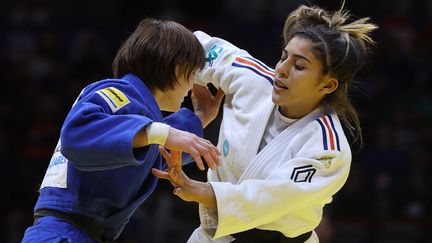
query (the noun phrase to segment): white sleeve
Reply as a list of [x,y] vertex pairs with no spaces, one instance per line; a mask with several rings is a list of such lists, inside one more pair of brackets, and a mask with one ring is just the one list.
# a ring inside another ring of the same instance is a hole
[[300,214],[302,209],[319,205],[323,205],[330,202],[332,197],[344,184],[348,176],[351,157],[349,146],[345,140],[340,143],[341,150],[323,150],[322,145],[322,138],[319,124],[314,122],[306,127],[303,136],[299,136],[293,143],[302,143],[301,148],[293,159],[287,161],[279,167],[272,170],[265,179],[247,179],[236,185],[228,182],[210,182],[214,190],[217,201],[218,223],[214,238],[220,237],[247,230],[267,224],[287,214],[293,213]]
[[267,97],[271,92],[274,74],[274,70],[252,56],[246,51],[239,48],[225,40],[215,37],[210,36],[200,30],[193,33],[198,39],[205,49],[207,61],[202,71],[197,73],[194,83],[205,84],[211,83],[217,88],[221,88],[227,97],[234,95],[239,98],[240,106],[247,109],[247,107],[253,108],[256,102],[260,102],[260,98]]

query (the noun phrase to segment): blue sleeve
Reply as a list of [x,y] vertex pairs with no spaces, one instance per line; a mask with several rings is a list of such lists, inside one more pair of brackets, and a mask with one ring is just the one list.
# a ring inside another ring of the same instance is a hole
[[[195,134],[200,137],[203,137],[203,129],[201,120],[198,118],[194,112],[186,108],[181,108],[180,110],[164,118],[164,122],[173,127],[177,129],[190,132]],[[191,163],[195,160],[187,153],[182,153],[183,161],[183,165]],[[164,169],[168,168],[164,162]]]
[[189,109],[185,108],[181,108],[179,111],[175,112],[164,118],[164,122],[172,127],[176,128],[177,129],[190,132],[195,134],[200,137],[204,136],[203,135],[203,129],[201,121],[196,115],[194,112]]
[[61,152],[73,165],[82,170],[100,170],[117,168],[129,165],[134,165],[141,164],[148,159],[147,156],[154,153],[147,153],[147,147],[134,151],[132,142],[137,132],[153,121],[148,117],[136,114],[136,110],[144,110],[142,105],[136,105],[137,101],[130,97],[131,102],[115,114],[110,110],[105,101],[96,94],[93,93],[79,102],[72,108],[63,125],[60,136],[61,142]]

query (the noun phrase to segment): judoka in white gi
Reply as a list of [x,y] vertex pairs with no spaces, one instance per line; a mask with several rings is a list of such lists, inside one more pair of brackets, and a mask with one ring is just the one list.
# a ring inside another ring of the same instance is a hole
[[[208,183],[191,180],[182,172],[179,153],[161,150],[171,168],[166,172],[154,170],[154,174],[161,178],[170,179],[175,188],[174,193],[183,199],[200,203],[201,226],[194,231],[188,242],[192,243],[215,242],[251,242],[252,237],[246,238],[253,228],[253,242],[312,242],[319,241],[314,229],[320,224],[324,206],[332,201],[332,196],[340,190],[348,178],[351,160],[350,145],[342,128],[342,123],[354,138],[362,139],[358,116],[347,96],[347,91],[354,76],[364,63],[370,47],[374,42],[368,35],[376,26],[368,22],[367,17],[347,24],[349,16],[343,9],[335,12],[329,12],[318,7],[301,6],[287,17],[283,33],[285,43],[281,57],[274,70],[265,65],[245,51],[224,40],[199,31],[195,33],[207,52],[207,64],[203,71],[198,74],[197,81],[203,84],[211,83],[226,93],[218,144],[219,149],[223,151],[222,166],[213,171],[208,169]],[[260,232],[280,232],[281,237],[271,240],[259,239]]]

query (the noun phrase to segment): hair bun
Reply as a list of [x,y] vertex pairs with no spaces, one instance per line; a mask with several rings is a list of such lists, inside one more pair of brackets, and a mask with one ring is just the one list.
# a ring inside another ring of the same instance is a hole
[[[368,22],[370,18],[362,18],[350,23],[346,23],[351,17],[350,12],[344,9],[344,3],[338,11],[331,12],[315,6],[307,7],[309,6],[302,5],[290,14],[286,20],[283,32],[284,37],[288,37],[299,28],[303,28],[309,26],[323,25],[340,33],[346,38],[350,35],[359,39],[367,44],[373,44],[375,43],[369,35],[369,33],[378,28],[377,26]],[[285,38],[285,45],[287,41]]]

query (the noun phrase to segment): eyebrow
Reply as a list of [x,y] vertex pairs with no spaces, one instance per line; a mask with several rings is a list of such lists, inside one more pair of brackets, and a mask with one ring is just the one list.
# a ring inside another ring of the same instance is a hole
[[[304,56],[297,54],[293,54],[293,56],[300,59],[304,59],[305,60],[311,64],[311,61],[307,58]],[[283,52],[286,54],[288,54],[288,51],[285,49],[283,49]]]

